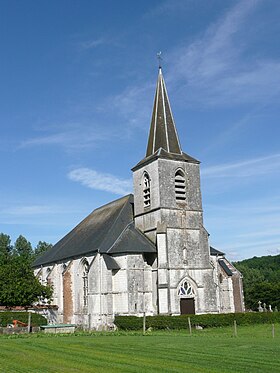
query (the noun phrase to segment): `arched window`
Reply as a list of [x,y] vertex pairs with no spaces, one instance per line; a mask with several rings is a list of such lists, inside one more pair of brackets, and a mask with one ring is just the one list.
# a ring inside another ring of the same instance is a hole
[[149,207],[151,202],[150,193],[150,179],[148,173],[145,172],[144,174],[143,181],[143,191],[144,207]]
[[186,280],[185,280],[179,285],[178,295],[182,297],[194,297],[195,294],[192,285]]
[[83,270],[82,274],[83,284],[83,305],[86,306],[88,305],[88,280],[89,264],[87,260],[84,260],[83,263]]
[[186,181],[184,172],[182,170],[178,170],[175,174],[175,194],[176,200],[177,202],[181,202],[186,200]]

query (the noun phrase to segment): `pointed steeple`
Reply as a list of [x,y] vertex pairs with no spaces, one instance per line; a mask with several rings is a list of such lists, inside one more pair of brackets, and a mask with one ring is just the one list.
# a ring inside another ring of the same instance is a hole
[[182,154],[182,152],[177,133],[167,93],[166,87],[163,76],[161,67],[159,67],[159,71],[153,110],[148,143],[147,147],[146,156],[147,157],[153,154],[162,147],[166,152],[176,154]]
[[155,96],[152,117],[149,136],[146,154],[145,158],[136,164],[131,171],[135,171],[144,166],[157,159],[168,159],[199,164],[200,162],[182,151],[170,105],[162,72],[160,65]]

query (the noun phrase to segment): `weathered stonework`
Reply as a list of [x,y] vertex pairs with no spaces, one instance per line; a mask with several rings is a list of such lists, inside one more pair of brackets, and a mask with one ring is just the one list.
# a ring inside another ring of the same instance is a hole
[[96,210],[53,247],[54,248],[35,264],[35,272],[42,283],[53,284],[53,303],[58,306],[55,322],[77,324],[85,328],[94,329],[113,327],[114,315],[148,315],[165,314],[178,315],[182,313],[220,313],[244,311],[242,276],[225,257],[223,253],[210,247],[208,240],[209,235],[203,225],[203,215],[200,182],[200,169],[199,162],[181,151],[179,142],[163,78],[160,70],[146,157],[133,168],[134,196],[126,196]]

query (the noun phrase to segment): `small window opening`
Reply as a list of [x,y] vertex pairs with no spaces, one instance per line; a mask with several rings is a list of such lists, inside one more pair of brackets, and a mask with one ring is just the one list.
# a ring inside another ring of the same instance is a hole
[[175,175],[175,193],[176,201],[178,202],[187,200],[186,199],[186,184],[185,175],[183,171],[182,170],[178,170]]
[[183,249],[183,262],[186,263],[187,261],[187,250],[185,246]]
[[150,179],[148,174],[146,172],[144,175],[143,192],[144,203],[144,207],[149,207],[150,205],[151,200],[150,199]]

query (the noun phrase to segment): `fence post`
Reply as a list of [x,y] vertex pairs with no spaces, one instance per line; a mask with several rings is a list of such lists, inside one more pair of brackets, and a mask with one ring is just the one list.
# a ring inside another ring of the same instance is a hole
[[189,330],[189,334],[192,335],[192,329],[190,317],[188,317],[188,322]]
[[237,337],[237,324],[235,319],[234,322],[234,337]]
[[91,314],[88,314],[88,329],[90,332],[91,328]]
[[272,338],[276,337],[275,336],[275,326],[273,322],[272,327]]
[[28,333],[31,333],[31,312],[28,312],[28,325],[27,329]]
[[145,335],[146,329],[146,314],[144,311],[143,316],[143,335]]

